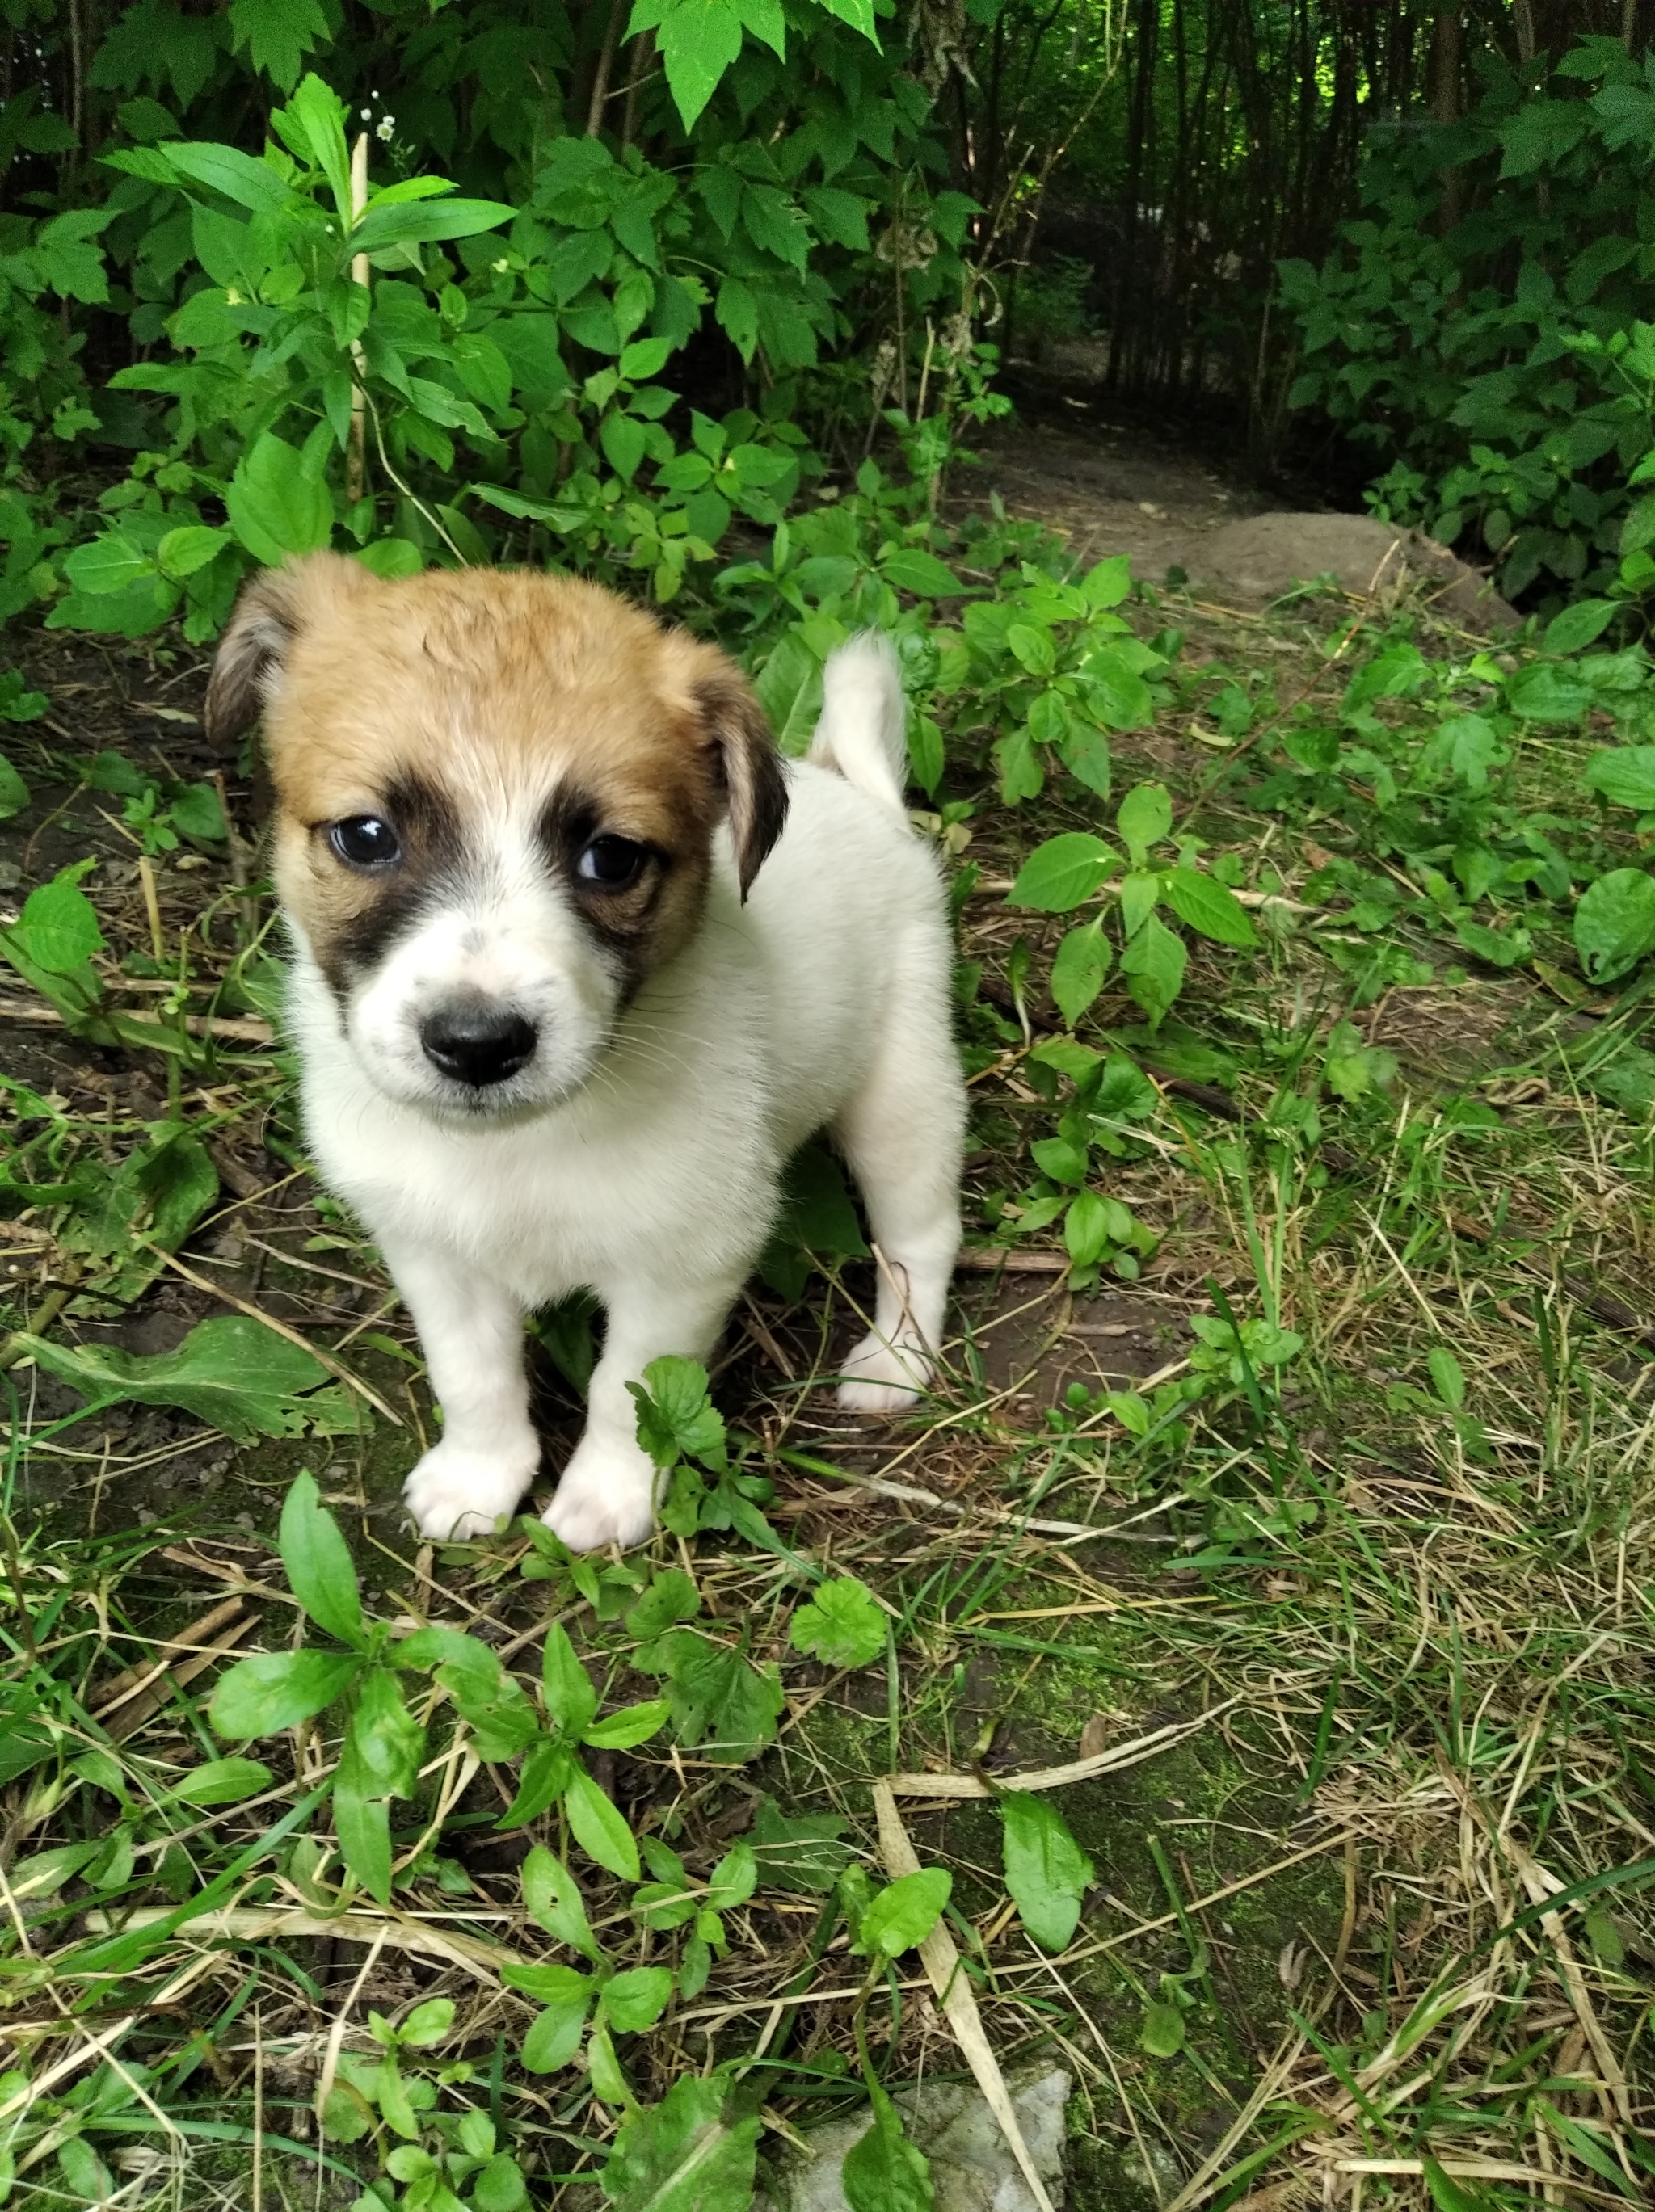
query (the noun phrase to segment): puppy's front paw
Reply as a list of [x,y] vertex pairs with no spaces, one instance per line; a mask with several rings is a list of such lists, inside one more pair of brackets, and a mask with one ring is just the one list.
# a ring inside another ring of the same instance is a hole
[[533,1480],[538,1466],[538,1446],[532,1440],[497,1454],[462,1448],[445,1438],[426,1453],[404,1484],[404,1500],[421,1535],[440,1540],[463,1541],[490,1534],[500,1516],[511,1513]]
[[890,1343],[873,1331],[860,1342],[843,1364],[837,1403],[842,1409],[874,1413],[891,1413],[910,1409],[928,1385],[935,1366],[929,1352],[911,1337]]
[[577,1446],[558,1482],[556,1495],[542,1518],[572,1552],[592,1552],[618,1544],[624,1551],[647,1540],[653,1532],[656,1472],[651,1461],[636,1447],[618,1446],[587,1436]]

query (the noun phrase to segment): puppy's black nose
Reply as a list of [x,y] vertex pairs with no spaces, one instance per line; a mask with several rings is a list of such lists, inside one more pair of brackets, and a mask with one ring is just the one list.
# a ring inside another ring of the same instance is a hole
[[536,1028],[520,1014],[484,1005],[459,1005],[438,1010],[426,1018],[420,1030],[421,1044],[427,1057],[444,1075],[480,1088],[503,1082],[521,1069],[533,1055],[538,1040]]

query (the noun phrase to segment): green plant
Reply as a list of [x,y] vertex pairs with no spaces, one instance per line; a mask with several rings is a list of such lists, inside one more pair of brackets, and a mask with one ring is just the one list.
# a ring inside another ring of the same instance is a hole
[[1477,100],[1453,125],[1372,135],[1359,179],[1371,213],[1344,227],[1344,247],[1317,270],[1301,259],[1280,264],[1281,295],[1298,325],[1304,360],[1290,401],[1319,407],[1390,463],[1368,496],[1384,520],[1425,524],[1439,540],[1494,556],[1503,591],[1514,598],[1542,582],[1552,592],[1647,592],[1655,506],[1640,494],[1655,448],[1655,333],[1641,316],[1655,107],[1647,68],[1617,38],[1583,35],[1550,72],[1485,57]]

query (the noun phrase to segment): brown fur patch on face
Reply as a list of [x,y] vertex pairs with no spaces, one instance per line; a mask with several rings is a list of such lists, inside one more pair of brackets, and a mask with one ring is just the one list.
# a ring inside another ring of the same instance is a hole
[[[680,947],[699,922],[715,824],[730,814],[744,890],[782,826],[787,797],[779,761],[747,683],[723,654],[590,584],[541,574],[466,570],[383,583],[351,561],[319,554],[250,587],[221,648],[227,724],[255,691],[265,697],[265,745],[277,801],[275,872],[279,894],[328,972],[373,955],[374,913],[405,902],[413,878],[406,868],[353,872],[329,846],[328,825],[357,815],[389,820],[426,883],[508,813],[563,854],[566,869],[592,836],[615,836],[649,848],[649,865],[633,888],[605,894],[564,878],[595,935],[618,951],[630,988]],[[411,840],[397,817],[398,793],[418,793],[422,830]]]

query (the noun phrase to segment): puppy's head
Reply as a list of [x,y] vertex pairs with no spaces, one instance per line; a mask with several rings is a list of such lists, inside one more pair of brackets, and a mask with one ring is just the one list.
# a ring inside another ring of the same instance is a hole
[[233,738],[262,714],[277,806],[273,873],[286,915],[336,996],[346,1035],[368,1074],[389,1096],[443,1117],[531,1114],[556,1103],[586,1081],[640,983],[682,947],[700,922],[715,828],[728,819],[743,896],[786,818],[787,786],[763,714],[745,680],[725,656],[592,585],[527,573],[434,573],[387,584],[350,560],[319,554],[250,583],[220,644],[204,715],[213,738]]

